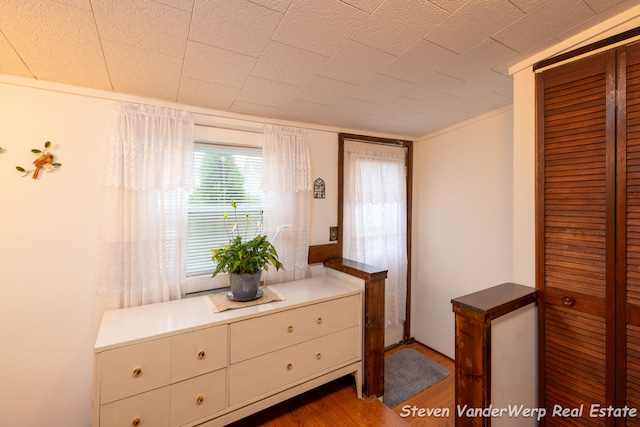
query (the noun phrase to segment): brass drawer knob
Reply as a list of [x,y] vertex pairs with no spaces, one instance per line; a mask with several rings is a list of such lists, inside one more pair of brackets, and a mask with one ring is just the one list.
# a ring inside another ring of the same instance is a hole
[[569,296],[563,296],[562,299],[563,304],[566,306],[572,306],[575,304],[575,300],[573,297]]
[[292,325],[289,325],[287,329],[287,330],[289,333],[293,332],[294,329]]
[[141,422],[140,418],[136,418],[132,420],[132,425],[134,426],[138,426],[142,423]]
[[320,360],[322,356],[320,352],[318,352],[315,357],[316,357],[317,360]]
[[319,326],[322,322],[322,319],[323,318],[319,317],[316,319],[316,322]]
[[141,368],[135,368],[132,373],[134,377],[139,377],[142,373],[142,372]]
[[293,369],[293,365],[290,363],[288,363],[287,366],[287,370],[291,370]]
[[198,358],[200,359],[204,359],[206,355],[204,351],[200,351],[198,354]]
[[200,395],[200,396],[197,397],[196,401],[198,405],[202,404],[204,400],[204,397]]

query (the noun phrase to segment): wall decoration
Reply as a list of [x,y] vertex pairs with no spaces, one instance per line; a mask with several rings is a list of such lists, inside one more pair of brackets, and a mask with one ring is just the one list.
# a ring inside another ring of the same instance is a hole
[[20,172],[24,172],[23,178],[33,172],[32,180],[37,178],[41,169],[43,169],[47,172],[53,172],[57,168],[61,167],[63,165],[60,163],[54,163],[54,155],[48,151],[51,146],[51,141],[46,141],[44,145],[44,150],[32,149],[31,152],[35,155],[40,155],[33,163],[36,169],[28,170],[20,166],[16,166],[16,169]]
[[320,198],[324,199],[325,197],[325,183],[323,179],[319,178],[314,181],[314,198]]

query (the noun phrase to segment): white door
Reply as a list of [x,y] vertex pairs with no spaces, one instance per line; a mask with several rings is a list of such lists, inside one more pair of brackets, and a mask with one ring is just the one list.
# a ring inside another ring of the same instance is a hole
[[406,164],[406,149],[401,147],[359,142],[345,139],[344,169],[343,256],[352,260],[389,270],[385,285],[385,347],[403,340],[406,311],[407,270],[407,235]]

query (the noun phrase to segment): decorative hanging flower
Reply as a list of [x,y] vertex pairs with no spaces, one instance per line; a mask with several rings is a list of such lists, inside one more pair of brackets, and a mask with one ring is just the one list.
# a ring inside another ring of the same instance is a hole
[[17,171],[24,173],[23,178],[33,172],[32,180],[37,178],[41,169],[43,169],[47,172],[52,172],[63,165],[60,163],[54,163],[54,155],[47,150],[51,147],[51,141],[46,141],[44,145],[44,150],[32,149],[31,152],[35,155],[40,155],[33,163],[36,169],[28,170],[20,166],[16,166]]

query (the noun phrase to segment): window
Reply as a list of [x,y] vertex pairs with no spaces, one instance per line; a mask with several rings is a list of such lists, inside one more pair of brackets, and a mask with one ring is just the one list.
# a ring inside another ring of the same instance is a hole
[[[205,288],[211,288],[223,286],[212,281],[210,277],[215,267],[211,259],[210,249],[221,246],[229,241],[229,232],[236,221],[231,203],[232,199],[237,205],[237,222],[241,233],[246,233],[247,238],[252,238],[258,233],[262,210],[262,192],[260,188],[260,182],[262,167],[262,152],[260,148],[206,143],[195,143],[195,189],[190,193],[188,219],[187,256],[187,277],[205,276],[209,283]],[[224,217],[225,213],[230,213],[225,225]],[[245,219],[245,214],[249,214],[249,225]]]

